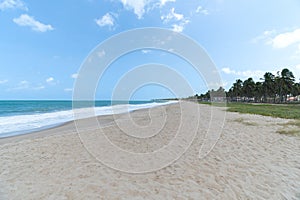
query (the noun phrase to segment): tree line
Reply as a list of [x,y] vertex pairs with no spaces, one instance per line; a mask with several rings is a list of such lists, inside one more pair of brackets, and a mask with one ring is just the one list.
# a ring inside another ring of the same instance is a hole
[[222,87],[216,90],[210,90],[203,94],[197,94],[193,97],[200,101],[222,101],[226,100],[229,101],[246,102],[269,103],[284,103],[288,101],[294,100],[298,99],[296,97],[300,95],[300,82],[295,82],[295,78],[292,72],[288,69],[284,68],[275,75],[270,72],[266,72],[261,80],[256,82],[250,77],[243,81],[241,79],[237,79],[233,84],[229,90],[227,91]]

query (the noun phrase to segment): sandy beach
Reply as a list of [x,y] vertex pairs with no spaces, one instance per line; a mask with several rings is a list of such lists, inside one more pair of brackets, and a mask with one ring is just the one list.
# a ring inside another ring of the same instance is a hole
[[[290,120],[262,116],[227,112],[224,125],[219,121],[211,122],[211,111],[212,107],[188,102],[182,102],[148,109],[135,111],[129,115],[121,114],[114,116],[103,116],[98,118],[102,130],[110,141],[117,146],[129,152],[154,154],[158,149],[169,144],[180,128],[187,139],[179,138],[183,144],[189,144],[190,138],[193,140],[181,157],[160,169],[149,172],[135,174],[116,169],[123,167],[141,167],[142,165],[131,163],[127,166],[118,165],[114,168],[98,159],[103,155],[97,155],[98,150],[103,147],[99,135],[99,127],[88,126],[90,120],[86,119],[80,122],[87,125],[78,135],[74,121],[58,127],[30,134],[0,140],[0,199],[119,199],[285,199],[300,199],[300,137],[284,135],[276,133]],[[216,143],[208,155],[200,159],[199,152],[209,137],[207,133],[214,134],[215,126],[222,127],[222,132],[216,134]],[[225,108],[213,108],[217,116],[224,116]],[[114,151],[106,151],[107,159],[118,158]],[[200,116],[195,116],[195,110],[200,110]],[[194,123],[198,125],[197,130],[193,130]],[[191,126],[181,127],[182,122]],[[182,115],[182,113],[192,113],[189,115]],[[147,125],[152,124],[151,130]],[[192,132],[196,133],[194,138]],[[178,148],[185,149],[179,145]]]

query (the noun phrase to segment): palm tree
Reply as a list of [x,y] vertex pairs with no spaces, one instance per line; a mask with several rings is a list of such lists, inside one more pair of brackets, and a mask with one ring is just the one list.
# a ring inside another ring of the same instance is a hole
[[289,94],[291,94],[295,79],[294,75],[293,74],[289,69],[286,68],[281,71],[280,83],[279,87],[281,88],[281,102],[286,101]]
[[263,89],[263,84],[260,82],[256,82],[255,85],[254,92],[255,102],[261,102],[261,100],[264,94]]
[[235,83],[234,83],[232,87],[232,91],[234,95],[235,96],[237,101],[239,101],[239,99],[242,95],[242,82],[243,84],[242,80],[238,79],[237,79]]
[[242,90],[245,97],[247,97],[248,101],[249,99],[254,97],[255,83],[253,79],[254,78],[250,78],[246,79],[243,83],[243,85]]
[[295,98],[297,96],[300,95],[300,83],[295,83],[293,86],[291,93]]
[[[231,88],[226,92],[226,96],[232,101],[240,101],[241,99],[245,99],[249,100],[250,98],[254,98],[256,102],[275,102],[279,99],[280,102],[283,102],[287,100],[288,95],[296,96],[300,95],[300,83],[295,83],[295,78],[293,74],[289,69],[286,68],[281,71],[277,71],[277,77],[270,72],[266,72],[261,80],[264,82],[255,82],[251,77],[247,79],[243,82],[242,80],[238,79],[233,84]],[[221,87],[217,91],[213,90],[209,91],[205,94],[201,94],[198,98],[203,99],[211,99],[211,97],[219,97],[223,96],[225,89]]]
[[270,72],[266,72],[263,79],[264,81],[262,85],[263,86],[264,98],[264,102],[267,102],[267,98],[270,97],[274,97],[275,95],[275,76]]

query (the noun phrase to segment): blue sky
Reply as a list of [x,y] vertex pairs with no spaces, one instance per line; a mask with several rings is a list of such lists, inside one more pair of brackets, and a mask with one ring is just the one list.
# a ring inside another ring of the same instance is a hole
[[[228,89],[237,78],[244,79],[251,76],[257,81],[266,71],[275,72],[285,67],[291,69],[299,81],[300,75],[300,1],[296,0],[261,1],[257,0],[187,0],[85,0],[38,1],[28,0],[0,0],[0,99],[71,99],[73,86],[81,65],[92,49],[105,40],[118,33],[135,28],[152,27],[159,27],[181,32],[197,41],[207,52],[216,65],[224,83],[224,87]],[[196,93],[204,92],[207,88],[202,80],[197,77],[189,65],[175,56],[163,52],[146,50],[139,52],[134,52],[114,62],[106,74],[98,88],[96,95],[97,99],[109,99],[114,86],[120,77],[129,70],[139,65],[151,62],[161,63],[169,66],[180,72],[189,82]],[[148,85],[134,92],[133,99],[143,99],[167,97],[173,96],[167,88],[156,85]]]

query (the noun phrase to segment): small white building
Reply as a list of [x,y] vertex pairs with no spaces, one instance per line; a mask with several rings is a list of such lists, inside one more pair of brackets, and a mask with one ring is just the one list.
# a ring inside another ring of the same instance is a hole
[[294,97],[292,96],[288,97],[287,100],[289,102],[296,101],[300,101],[300,95]]

